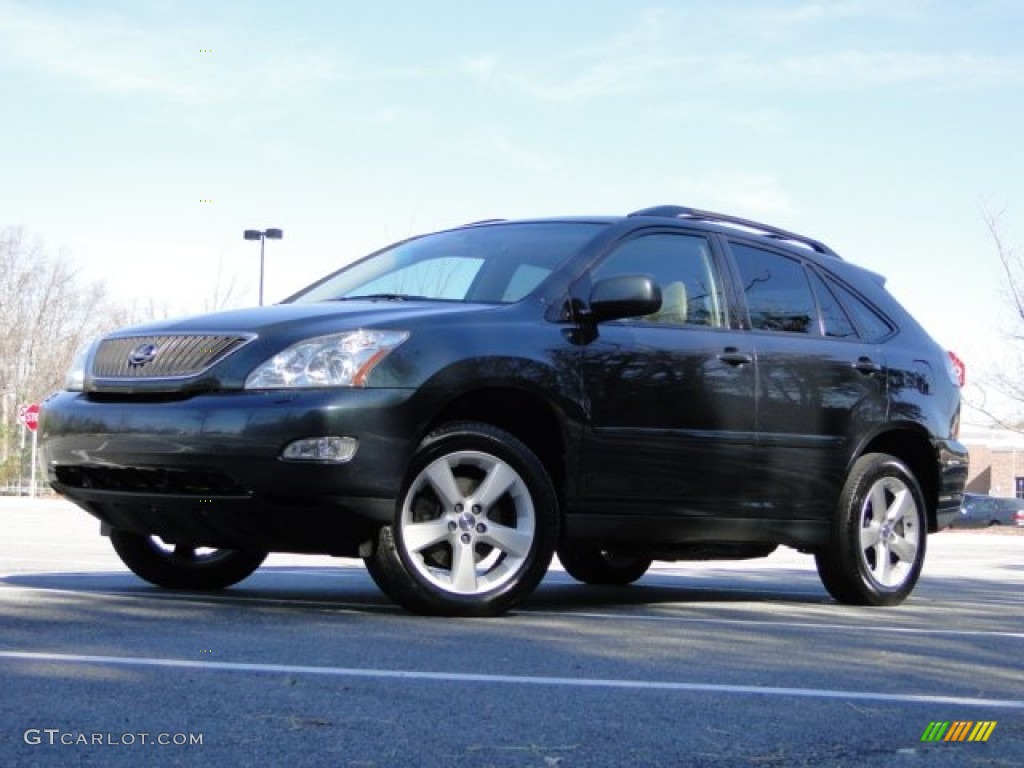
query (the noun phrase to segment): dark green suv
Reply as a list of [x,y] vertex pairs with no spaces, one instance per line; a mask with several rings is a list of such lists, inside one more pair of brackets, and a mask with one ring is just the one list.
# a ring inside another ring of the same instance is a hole
[[842,260],[825,244],[766,224],[667,205],[626,216],[483,222],[406,240],[352,264],[274,306],[162,322],[109,334],[79,354],[64,391],[47,400],[41,418],[42,448],[51,486],[98,518],[122,560],[140,577],[166,587],[208,589],[228,586],[248,576],[271,550],[361,557],[382,590],[411,611],[482,616],[505,610],[532,593],[556,552],[569,574],[587,583],[627,584],[641,577],[652,561],[761,557],[783,544],[814,555],[824,584],[839,601],[894,605],[911,593],[923,564],[927,536],[957,516],[967,469],[966,451],[957,439],[961,392],[952,360],[884,289],[882,278]]

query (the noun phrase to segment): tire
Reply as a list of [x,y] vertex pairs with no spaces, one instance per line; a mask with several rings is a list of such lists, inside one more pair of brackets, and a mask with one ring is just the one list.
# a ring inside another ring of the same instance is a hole
[[547,571],[560,533],[557,497],[544,465],[524,443],[505,431],[483,423],[452,423],[432,432],[423,442],[411,461],[396,509],[394,524],[383,527],[367,565],[370,575],[387,596],[410,611],[430,615],[465,616],[492,616],[502,613],[531,594]]
[[652,564],[652,559],[641,556],[622,554],[595,546],[564,542],[557,550],[558,558],[568,574],[579,582],[594,585],[608,585],[623,586],[633,583],[644,575]]
[[927,534],[926,507],[918,482],[904,463],[889,454],[874,453],[865,455],[855,462],[840,497],[837,520],[828,546],[816,554],[816,563],[821,580],[831,595],[840,602],[855,605],[887,606],[899,604],[911,593],[919,577],[925,557]]
[[248,577],[260,566],[267,556],[267,552],[249,552],[232,549],[209,549],[182,545],[170,546],[158,538],[115,529],[110,534],[111,544],[121,560],[131,571],[144,580],[161,587],[195,590],[214,590],[230,586]]
[[401,579],[392,574],[392,563],[384,557],[384,551],[394,553],[393,527],[389,525],[382,527],[379,531],[373,554],[362,559],[371,578],[381,591],[391,600],[396,603],[401,604],[403,591],[394,587]]

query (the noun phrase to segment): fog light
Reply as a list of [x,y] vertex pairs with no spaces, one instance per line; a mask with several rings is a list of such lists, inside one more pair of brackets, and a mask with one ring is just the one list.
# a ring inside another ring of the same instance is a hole
[[355,455],[358,445],[358,439],[350,437],[338,437],[332,436],[301,439],[288,444],[282,453],[281,458],[288,461],[303,461],[341,463],[349,462]]

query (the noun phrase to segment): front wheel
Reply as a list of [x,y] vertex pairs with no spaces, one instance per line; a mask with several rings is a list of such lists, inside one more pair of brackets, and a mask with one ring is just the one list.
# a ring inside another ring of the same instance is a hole
[[111,532],[110,537],[114,550],[129,569],[142,579],[158,586],[179,589],[214,590],[230,586],[248,577],[260,566],[267,556],[267,552],[250,552],[232,549],[199,548],[189,545],[168,545],[159,538],[116,529]]
[[652,560],[646,557],[621,553],[594,546],[565,542],[558,549],[558,557],[566,572],[576,580],[587,584],[598,585],[623,586],[633,583],[644,575],[652,564]]
[[892,455],[877,453],[864,455],[854,465],[840,498],[838,516],[829,545],[815,555],[817,567],[823,583],[832,596],[842,603],[879,606],[900,604],[912,591],[922,570],[926,547],[926,507],[918,482],[903,462]]
[[372,578],[389,597],[413,612],[436,615],[485,616],[499,614],[531,594],[546,572],[558,538],[559,519],[556,494],[543,464],[525,444],[505,431],[484,423],[453,423],[427,436],[412,460],[393,524],[383,528],[367,565]]

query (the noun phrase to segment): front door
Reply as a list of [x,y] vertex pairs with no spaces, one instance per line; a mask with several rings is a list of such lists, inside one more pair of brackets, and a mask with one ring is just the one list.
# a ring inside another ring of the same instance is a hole
[[586,431],[580,477],[580,492],[588,509],[641,515],[654,513],[667,515],[737,514],[754,453],[755,364],[747,333],[729,328],[729,318],[716,259],[705,236],[657,232],[636,237],[616,247],[590,274],[593,281],[620,275],[649,275],[660,285],[663,299],[661,310],[649,316],[599,324],[595,337],[582,349],[582,376],[590,413],[590,426]]

